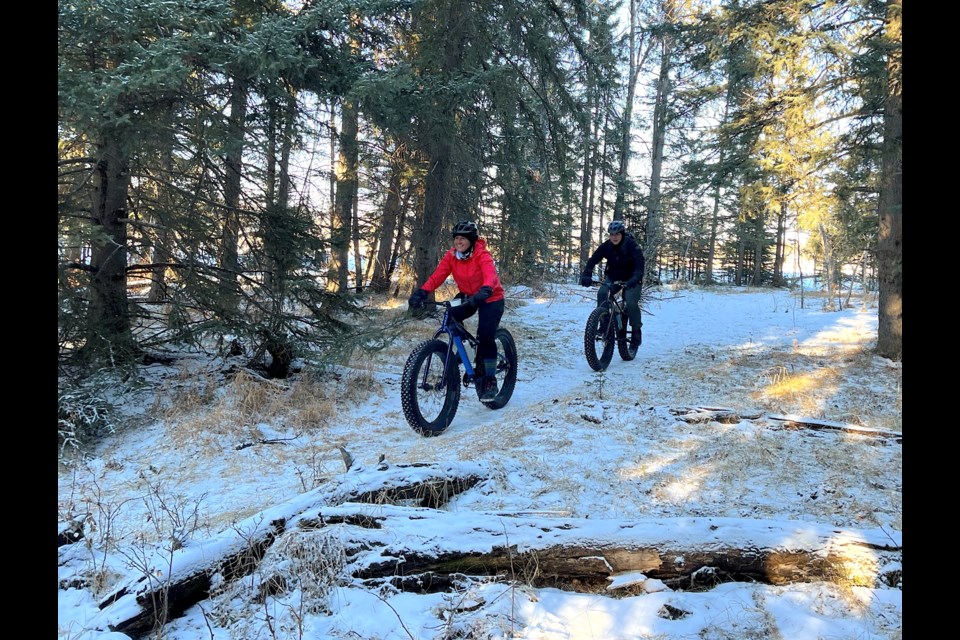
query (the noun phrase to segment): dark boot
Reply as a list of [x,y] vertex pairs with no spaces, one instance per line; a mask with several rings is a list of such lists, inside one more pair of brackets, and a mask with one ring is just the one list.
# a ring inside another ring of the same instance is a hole
[[497,381],[495,376],[489,375],[483,377],[481,384],[481,390],[480,401],[490,401],[495,399],[499,391]]
[[635,349],[639,348],[642,342],[642,329],[639,327],[633,327],[632,330],[630,342],[630,348],[635,350]]

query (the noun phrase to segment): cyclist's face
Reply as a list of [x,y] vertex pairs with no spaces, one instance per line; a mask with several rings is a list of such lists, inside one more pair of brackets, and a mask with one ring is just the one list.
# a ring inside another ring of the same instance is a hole
[[453,245],[456,250],[462,253],[467,251],[469,249],[470,243],[466,237],[457,235],[453,239]]
[[623,232],[618,232],[616,233],[610,234],[609,238],[611,242],[615,245],[619,244],[622,240],[623,236]]

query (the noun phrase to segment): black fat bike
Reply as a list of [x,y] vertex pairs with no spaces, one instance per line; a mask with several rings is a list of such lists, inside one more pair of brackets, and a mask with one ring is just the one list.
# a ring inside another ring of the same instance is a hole
[[[467,350],[467,345],[476,354],[478,339],[450,314],[451,308],[460,304],[459,299],[437,303],[425,303],[425,309],[443,310],[440,326],[432,339],[420,343],[410,354],[404,367],[401,380],[401,397],[404,416],[412,428],[423,436],[435,436],[443,433],[452,421],[457,411],[460,399],[461,385],[466,388],[473,384],[480,398],[480,383],[485,374],[482,362],[472,362]],[[489,409],[500,409],[508,403],[514,390],[517,374],[517,352],[514,338],[507,329],[501,327],[496,331],[497,357],[496,375],[498,386],[498,394],[492,400],[480,400]]]
[[[615,294],[608,289],[607,300],[595,308],[588,317],[584,333],[584,351],[589,366],[595,371],[604,371],[611,362],[615,345],[623,361],[632,361],[636,356],[637,348],[631,348],[627,330],[628,316],[626,309],[624,281],[616,281],[612,283],[617,290]],[[601,285],[599,281],[593,285]]]

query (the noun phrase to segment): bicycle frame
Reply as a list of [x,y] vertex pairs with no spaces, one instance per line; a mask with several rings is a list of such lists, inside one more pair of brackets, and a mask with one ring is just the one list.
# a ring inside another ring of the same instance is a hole
[[[625,290],[625,281],[615,281],[610,284],[619,286],[618,291],[613,294],[608,284],[606,304],[611,307],[611,312],[617,320],[617,329],[619,330],[623,327],[624,319],[627,315],[626,309]],[[603,282],[598,284],[604,284]]]
[[[434,339],[440,338],[443,334],[448,336],[448,347],[446,357],[445,366],[448,367],[454,364],[451,359],[454,348],[464,366],[466,373],[466,381],[473,381],[476,373],[465,346],[464,339],[476,350],[478,343],[477,338],[471,334],[464,324],[451,316],[451,309],[459,305],[452,301],[432,303],[444,307],[444,313],[440,328],[434,334]],[[445,380],[440,384],[441,389],[446,384]]]
[[[483,362],[475,362],[468,346],[479,348],[479,339],[466,328],[462,320],[457,320],[451,310],[463,303],[458,298],[452,301],[427,303],[423,308],[436,320],[440,317],[440,326],[431,339],[422,341],[407,358],[401,378],[401,403],[405,417],[412,428],[423,436],[435,436],[445,431],[456,414],[461,398],[461,388],[473,385],[481,404],[490,409],[501,409],[507,404],[515,388],[517,372],[517,353],[515,341],[509,331],[502,327],[497,328],[494,339],[497,346],[497,364],[489,371]],[[481,374],[497,378],[496,395],[484,397],[478,383]],[[445,308],[442,318],[436,311],[441,306]],[[461,362],[466,373],[460,369]],[[416,312],[418,317],[426,317]]]

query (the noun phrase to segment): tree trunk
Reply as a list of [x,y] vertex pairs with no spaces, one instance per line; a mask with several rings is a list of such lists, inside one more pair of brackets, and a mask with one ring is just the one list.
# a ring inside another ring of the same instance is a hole
[[345,291],[348,287],[349,268],[348,264],[353,205],[357,187],[358,144],[358,116],[355,102],[346,98],[342,104],[342,124],[339,140],[339,150],[336,169],[336,192],[331,225],[331,259],[327,280],[334,291]]
[[[660,249],[663,242],[663,218],[661,210],[661,176],[664,159],[668,105],[671,98],[671,87],[670,74],[674,46],[673,37],[667,32],[662,37],[660,69],[654,107],[651,158],[651,173],[645,248],[646,270],[645,279],[654,282],[659,281],[658,267],[660,258]],[[663,0],[663,15],[665,24],[672,24],[675,11],[674,0]]]
[[[673,588],[687,590],[711,587],[723,582],[739,581],[778,585],[817,581],[872,588],[895,581],[895,565],[903,548],[899,535],[882,529],[848,530],[806,522],[702,517],[596,521],[591,519],[529,515],[454,513],[387,505],[375,512],[365,506],[345,505],[324,509],[323,520],[308,523],[318,527],[345,524],[351,529],[346,556],[352,560],[346,568],[355,579],[380,581],[384,578],[463,574],[485,576],[513,576],[517,566],[530,568],[520,579],[536,588],[555,587],[591,593],[608,587],[615,577],[635,573],[638,580],[659,580]],[[407,547],[406,540],[419,540],[418,549]],[[431,544],[429,539],[442,537],[443,544]],[[450,541],[460,541],[461,548],[452,547]],[[378,553],[362,553],[374,548]]]
[[167,300],[167,279],[166,275],[167,265],[173,261],[170,251],[172,236],[171,216],[172,212],[172,189],[169,185],[174,168],[173,151],[174,140],[172,132],[162,143],[160,154],[160,170],[162,178],[156,185],[158,202],[152,217],[157,226],[155,232],[151,234],[150,261],[156,266],[151,269],[150,278],[151,280],[147,298],[151,303],[161,303]]
[[[290,185],[289,168],[293,139],[293,129],[296,116],[295,96],[288,95],[284,97],[282,106],[274,103],[270,110],[270,117],[267,162],[267,205],[262,226],[265,260],[264,286],[270,291],[284,282],[292,261],[288,249],[282,239],[284,235],[282,227],[287,224],[286,220],[289,215],[289,199]],[[274,298],[277,302],[283,296],[281,292],[275,292]]]
[[762,271],[763,265],[763,253],[765,245],[765,215],[762,209],[756,215],[754,226],[754,245],[753,249],[754,257],[754,268],[751,282],[753,286],[760,286],[763,281],[763,275]]
[[[604,156],[600,144],[600,138],[605,119],[601,114],[600,103],[600,96],[597,95],[597,109],[595,115],[595,124],[593,128],[595,132],[595,137],[593,141],[593,157],[589,165],[589,184],[587,206],[588,216],[591,226],[596,219],[596,186],[597,174],[604,162]],[[605,228],[601,217],[597,230],[596,245],[603,241],[605,234]]]
[[824,267],[823,267],[825,286],[828,295],[829,307],[833,308],[833,297],[836,287],[834,275],[835,275],[835,267],[830,239],[822,222],[818,222],[818,229],[820,233],[823,247],[824,257]]
[[589,205],[590,177],[592,173],[592,164],[594,160],[594,153],[595,143],[593,130],[594,122],[593,115],[596,89],[593,85],[593,77],[592,68],[589,68],[587,74],[587,86],[585,90],[587,97],[587,115],[585,119],[584,136],[580,207],[580,269],[585,266],[593,250],[592,234],[593,226],[593,221]]
[[621,143],[618,172],[616,178],[616,194],[613,215],[613,219],[625,219],[626,211],[625,199],[629,176],[628,170],[632,144],[632,115],[636,86],[641,66],[639,46],[636,41],[636,10],[637,0],[629,0],[629,66],[627,84],[627,93],[624,106],[620,139]]
[[380,227],[377,256],[374,261],[374,271],[370,286],[374,293],[384,293],[388,290],[390,282],[390,262],[393,246],[393,241],[401,215],[401,202],[400,191],[402,187],[402,173],[405,165],[401,148],[399,146],[390,157],[390,179]]
[[902,360],[902,81],[901,34],[902,0],[887,0],[886,33],[888,40],[895,44],[888,56],[887,67],[887,91],[884,113],[884,133],[880,198],[878,207],[879,221],[878,249],[877,254],[879,286],[878,333],[877,353],[892,360]]
[[355,293],[362,293],[364,282],[363,276],[362,253],[360,247],[359,201],[358,186],[358,181],[357,179],[353,193],[353,197],[351,205],[352,217],[352,236],[355,267],[354,271],[355,275]]
[[784,286],[783,269],[783,264],[785,259],[786,239],[786,227],[787,205],[785,200],[781,200],[777,218],[776,247],[773,272],[773,284],[776,286]]
[[[423,215],[413,233],[413,266],[417,286],[423,283],[436,267],[442,253],[440,240],[443,233],[444,224],[448,221],[452,184],[452,167],[455,145],[460,143],[460,135],[456,120],[457,96],[444,92],[435,97],[432,112],[423,116],[420,122],[427,167],[425,183]],[[436,47],[441,59],[437,80],[450,80],[461,66],[464,52],[469,40],[466,30],[468,19],[468,6],[454,0],[443,3],[445,30],[431,46]]]
[[428,154],[430,158],[430,167],[425,182],[424,207],[423,215],[418,226],[415,230],[413,240],[415,277],[417,286],[423,283],[436,267],[439,260],[439,249],[443,223],[448,209],[450,197],[448,179],[451,149],[451,144],[438,140],[432,144]]
[[[719,148],[719,156],[717,166],[717,170],[714,175],[713,204],[710,226],[710,233],[708,243],[708,253],[705,274],[705,283],[710,284],[715,283],[714,264],[716,257],[716,246],[719,223],[719,215],[721,200],[721,186],[726,173],[725,162],[726,146],[723,142],[723,135]],[[722,124],[726,125],[729,117],[730,104],[733,98],[732,82],[728,82]]]
[[737,249],[735,273],[735,286],[743,286],[743,281],[745,265],[745,247],[746,249],[745,239],[746,225],[742,220],[738,220],[737,227]]
[[220,244],[219,265],[222,271],[221,286],[223,313],[229,315],[237,310],[238,300],[238,286],[237,277],[239,273],[238,246],[240,230],[240,205],[242,172],[243,168],[242,157],[244,147],[245,123],[247,108],[247,82],[242,78],[234,76],[231,88],[230,110],[227,147],[225,157],[225,169],[224,200],[225,215]]
[[[720,188],[718,183],[714,190],[713,201],[713,205],[710,220],[710,229],[704,279],[706,284],[712,284],[715,282],[714,269],[714,264],[716,257],[716,247],[719,219],[720,197]],[[722,151],[720,163],[722,164]]]
[[[350,469],[340,485],[318,493],[306,493],[242,521],[211,540],[194,542],[169,554],[168,571],[160,577],[152,575],[116,589],[99,604],[113,631],[139,637],[153,630],[156,621],[174,618],[208,597],[214,575],[226,582],[243,578],[259,580],[263,592],[277,591],[273,576],[255,573],[272,546],[289,532],[321,538],[332,534],[343,542],[343,579],[382,584],[385,579],[414,592],[452,588],[451,577],[462,574],[520,580],[536,588],[556,587],[595,594],[617,578],[629,577],[640,593],[648,579],[681,590],[707,589],[723,582],[738,581],[777,585],[816,581],[871,588],[897,583],[902,552],[902,535],[885,529],[843,529],[809,522],[712,517],[693,517],[634,520],[569,518],[555,514],[450,512],[442,509],[452,498],[484,481],[487,474],[483,466],[467,462],[444,465],[381,466],[376,470]],[[518,567],[528,568],[521,576],[514,573]],[[416,548],[407,547],[408,541],[417,541]]]
[[91,362],[111,364],[130,358],[137,351],[132,334],[127,296],[127,262],[126,201],[130,182],[129,159],[123,150],[121,142],[107,132],[98,148],[99,156],[94,175],[94,195],[92,224],[102,232],[91,234],[91,271],[86,340],[82,353]]
[[804,277],[801,258],[801,248],[799,238],[799,229],[795,241],[796,268],[797,269],[800,293],[800,308],[803,309],[805,304],[805,296]]
[[422,203],[422,185],[415,185],[407,182],[400,208],[400,212],[393,247],[387,272],[387,280],[390,281],[400,259],[405,243],[405,222],[407,217],[407,213],[410,208],[409,202],[414,192],[418,193],[417,201]]

